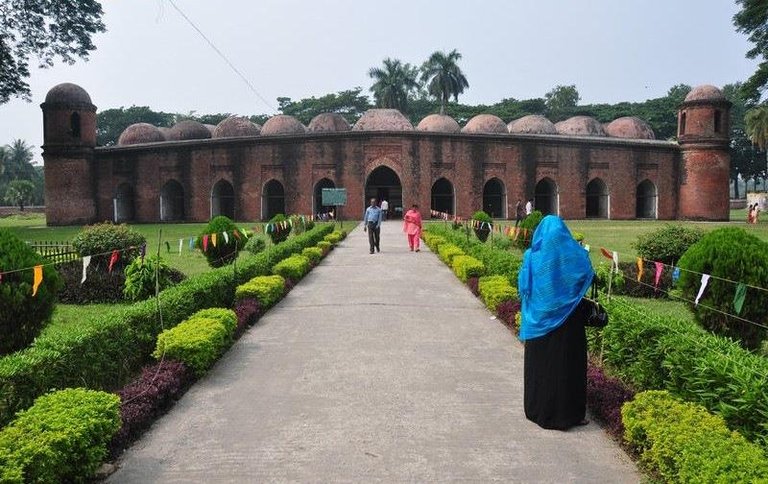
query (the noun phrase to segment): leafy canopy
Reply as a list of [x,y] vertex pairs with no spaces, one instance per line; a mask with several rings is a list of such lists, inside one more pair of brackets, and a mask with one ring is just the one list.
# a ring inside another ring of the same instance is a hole
[[385,58],[381,67],[374,67],[369,70],[369,77],[375,81],[370,89],[373,93],[376,105],[381,108],[390,108],[397,109],[404,113],[407,111],[409,96],[419,88],[417,68],[408,63],[403,63],[397,59]]
[[458,65],[458,61],[463,57],[456,49],[447,54],[440,51],[434,52],[424,64],[421,68],[421,81],[426,84],[429,94],[433,96],[440,101],[440,114],[444,114],[445,106],[452,96],[457,103],[459,94],[463,93],[465,89],[470,87],[466,77]]

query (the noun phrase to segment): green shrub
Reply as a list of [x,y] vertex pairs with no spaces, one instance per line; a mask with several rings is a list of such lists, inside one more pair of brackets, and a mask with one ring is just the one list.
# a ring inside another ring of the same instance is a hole
[[451,266],[454,272],[462,282],[466,283],[469,278],[475,277],[479,277],[485,274],[485,267],[483,263],[474,257],[465,255],[455,255],[451,261]]
[[625,440],[640,453],[640,461],[646,468],[659,475],[667,482],[709,482],[738,483],[768,482],[768,461],[761,448],[746,441],[743,436],[728,429],[722,418],[712,415],[699,405],[680,401],[663,391],[650,391],[637,394],[634,400],[626,403],[622,409],[622,418],[625,429]]
[[[607,290],[609,281],[611,277],[612,263],[606,263],[602,261],[595,267],[595,276],[598,286]],[[625,282],[623,271],[614,272],[611,282],[611,287],[612,293],[619,294],[624,294]]]
[[123,293],[126,300],[136,301],[146,299],[155,294],[156,289],[156,285],[162,290],[172,285],[171,274],[171,269],[162,258],[155,256],[148,257],[143,261],[139,258],[134,259],[128,266],[125,271],[126,278]]
[[446,239],[445,238],[428,231],[422,231],[422,237],[424,242],[433,252],[437,253],[438,249],[441,244],[446,243]]
[[691,246],[700,240],[704,234],[701,229],[675,224],[665,224],[664,226],[648,233],[640,235],[632,245],[636,249],[638,256],[651,261],[656,261],[671,265],[675,264]]
[[333,246],[330,242],[323,240],[317,243],[317,247],[321,249],[322,250],[324,254],[326,254],[331,250]]
[[296,254],[285,259],[276,264],[272,269],[273,273],[296,282],[309,272],[310,268],[309,258]]
[[279,275],[273,275],[269,276],[258,276],[245,283],[237,287],[235,295],[237,301],[248,298],[258,299],[260,305],[263,309],[267,309],[276,303],[285,294],[285,281],[283,277]]
[[302,234],[305,230],[306,225],[305,220],[303,216],[296,215],[292,215],[288,217],[288,218],[291,223],[292,231],[293,235],[298,235]]
[[244,249],[254,255],[258,254],[265,250],[266,246],[266,241],[263,237],[259,236],[253,236],[248,239],[245,245]]
[[318,247],[309,247],[302,250],[301,255],[308,258],[313,265],[319,263],[323,256],[323,250]]
[[72,246],[80,256],[92,255],[91,266],[99,270],[107,270],[112,251],[116,250],[122,251],[116,267],[124,267],[139,255],[141,246],[147,243],[143,235],[124,224],[117,225],[110,222],[104,222],[86,227],[76,235],[72,242]]
[[519,229],[522,231],[519,235],[515,242],[515,245],[522,250],[527,249],[530,245],[535,230],[538,226],[544,216],[541,211],[535,210],[523,219],[519,225]]
[[31,295],[33,291],[34,271],[30,268],[47,262],[7,229],[0,229],[0,271],[10,271],[18,269],[29,269],[3,275],[3,279],[0,283],[0,354],[12,353],[29,345],[50,320],[56,301],[56,294],[61,285],[61,279],[52,266],[42,266],[43,279],[35,296]]
[[39,397],[30,408],[19,413],[14,421],[0,432],[0,481],[6,483],[43,482],[85,482],[93,475],[107,455],[107,445],[120,427],[119,397],[114,394],[77,388],[73,388],[55,392]]
[[156,348],[152,355],[159,360],[163,357],[183,362],[199,376],[203,375],[223,353],[231,342],[234,331],[234,326],[230,326],[228,319],[216,317],[204,317],[196,315],[172,328],[164,331],[158,335]]
[[505,276],[497,275],[480,277],[478,285],[479,294],[488,309],[495,311],[499,304],[508,300],[518,300],[518,291],[513,287]]
[[221,322],[229,332],[234,333],[237,326],[237,316],[233,310],[222,308],[208,308],[195,312],[189,319],[201,318],[204,319],[215,319]]
[[473,220],[481,223],[474,227],[474,232],[477,238],[482,242],[486,241],[492,229],[493,224],[490,215],[483,211],[477,211],[472,215],[472,220]]
[[439,258],[447,265],[451,266],[452,260],[455,256],[460,255],[466,255],[460,248],[455,245],[448,243],[439,246],[438,251]]
[[278,244],[287,240],[291,232],[292,228],[290,225],[284,226],[280,224],[289,220],[284,214],[277,214],[269,220],[269,222],[271,229],[268,233],[273,243],[274,244]]
[[[722,278],[739,281],[758,287],[768,287],[768,244],[755,236],[739,228],[728,227],[715,230],[703,236],[700,241],[690,247],[678,263],[682,269],[678,287],[682,290],[683,297],[691,302],[695,299],[701,283],[701,276],[686,270],[713,275],[698,306],[690,305],[696,319],[702,326],[716,333],[739,340],[746,348],[757,350],[768,334],[765,328],[727,316],[736,313],[733,304],[736,288],[735,284],[717,278]],[[748,289],[740,317],[749,321],[764,322],[768,321],[768,292]]]
[[[203,252],[210,266],[215,268],[224,266],[232,263],[238,256],[240,250],[242,250],[245,244],[241,239],[233,235],[234,231],[240,232],[240,229],[228,218],[224,216],[217,216],[211,219],[203,231],[197,238],[194,245]],[[208,236],[207,248],[204,247],[204,237]],[[213,235],[216,234],[216,244],[213,243]],[[224,231],[228,234],[227,239],[223,235]]]
[[334,245],[338,244],[342,239],[343,238],[340,232],[335,231],[330,234],[326,235],[324,238],[324,240]]

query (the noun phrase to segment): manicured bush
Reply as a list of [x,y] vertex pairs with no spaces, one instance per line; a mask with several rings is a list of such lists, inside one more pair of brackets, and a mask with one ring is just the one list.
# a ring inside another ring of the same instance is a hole
[[96,270],[107,271],[111,254],[115,250],[121,251],[118,260],[113,268],[121,269],[139,255],[141,246],[146,244],[146,239],[143,235],[124,224],[117,225],[110,222],[106,222],[87,226],[76,235],[72,242],[72,246],[80,256],[92,255],[91,265]]
[[342,239],[342,237],[341,233],[337,232],[332,232],[332,233],[325,236],[324,239],[325,241],[329,242],[334,245],[338,244]]
[[193,370],[197,376],[203,375],[218,359],[231,342],[234,331],[228,329],[224,321],[210,317],[193,317],[172,328],[164,331],[158,336],[157,343],[153,356],[158,359],[164,358],[181,361]]
[[258,254],[265,250],[266,246],[266,241],[263,237],[254,235],[249,238],[245,245],[244,249],[254,255]]
[[498,307],[502,302],[509,301],[516,301],[518,298],[517,290],[513,287],[505,276],[497,275],[480,277],[478,288],[480,296],[488,309],[496,313]]
[[634,400],[624,405],[622,412],[626,441],[640,452],[640,461],[643,466],[662,477],[667,482],[711,482],[736,483],[768,482],[768,460],[760,447],[746,441],[743,436],[728,429],[722,418],[712,415],[702,406],[680,401],[663,391],[650,391],[638,394]]
[[473,214],[472,219],[473,221],[477,222],[474,227],[474,232],[479,241],[484,243],[487,239],[491,231],[493,226],[492,219],[489,214],[483,211],[478,211]]
[[50,320],[56,300],[56,294],[61,284],[61,280],[52,266],[48,265],[42,267],[43,280],[39,287],[35,296],[33,296],[34,266],[43,264],[47,262],[7,229],[0,229],[0,271],[13,271],[19,269],[30,269],[4,274],[0,287],[0,354],[12,353],[29,345]]
[[422,238],[427,246],[436,254],[440,245],[446,242],[445,238],[435,234],[430,231],[422,231]]
[[147,257],[142,261],[140,257],[135,259],[128,265],[125,271],[125,285],[123,291],[125,299],[135,301],[146,299],[155,294],[157,286],[161,291],[172,284],[169,267],[162,258],[155,256]]
[[466,284],[470,291],[475,297],[479,297],[479,277],[471,277],[467,280]]
[[[210,266],[215,268],[224,266],[230,264],[238,257],[239,253],[244,247],[247,241],[242,240],[242,233],[233,221],[224,216],[217,216],[210,220],[204,230],[197,238],[195,242],[195,247],[201,250],[206,258]],[[237,230],[238,236],[233,235]],[[227,232],[226,238],[222,233]]]
[[258,276],[243,284],[237,287],[235,294],[236,301],[240,301],[246,299],[254,299],[258,301],[261,308],[265,310],[269,308],[282,298],[286,291],[284,277],[279,275],[272,275],[270,276]]
[[315,265],[319,263],[323,256],[323,250],[317,247],[309,247],[302,250],[301,255],[308,258],[313,265]]
[[601,421],[610,434],[617,438],[622,438],[624,430],[621,415],[621,410],[624,403],[631,400],[634,396],[634,392],[625,385],[621,380],[606,375],[602,368],[590,363],[587,372],[587,403],[593,415]]
[[274,244],[278,244],[287,240],[291,232],[292,228],[290,224],[283,224],[289,220],[284,214],[277,214],[269,220],[269,230],[268,234]]
[[450,266],[454,257],[460,255],[465,255],[464,251],[461,250],[458,246],[448,243],[439,246],[438,251],[439,258],[446,264]]
[[665,225],[653,231],[640,235],[632,245],[636,249],[638,256],[650,261],[657,261],[665,264],[672,265],[676,264],[688,249],[692,245],[699,241],[704,234],[701,229],[677,224],[665,224]]
[[334,245],[329,242],[324,240],[317,243],[317,247],[321,249],[322,250],[324,255],[328,255],[326,254],[331,250],[333,246]]
[[107,455],[107,445],[120,426],[119,399],[117,395],[74,387],[38,397],[30,408],[19,413],[15,420],[0,432],[0,481],[6,483],[43,482],[83,482],[92,476]]
[[[701,277],[698,272],[714,276],[710,281],[698,306],[690,305],[696,319],[702,326],[718,334],[730,337],[740,341],[745,348],[757,350],[768,334],[765,328],[728,316],[728,314],[736,314],[734,307],[734,297],[737,285],[717,278],[722,278],[764,288],[768,286],[768,243],[739,228],[727,227],[714,230],[702,237],[700,241],[690,247],[677,264],[682,268],[679,284],[684,298],[690,302],[696,298],[701,282]],[[747,289],[746,297],[740,317],[749,321],[764,323],[768,320],[768,292],[751,289]]]
[[520,311],[520,301],[510,299],[501,302],[496,309],[497,317],[509,327],[515,330],[519,330],[519,324],[516,319]]
[[221,322],[225,327],[229,333],[234,333],[237,325],[237,316],[233,310],[221,308],[208,308],[195,312],[189,319],[197,318],[210,319],[215,319]]
[[310,268],[309,258],[301,255],[295,254],[277,263],[272,269],[274,274],[279,275],[294,282],[298,282],[301,278],[309,272]]
[[255,324],[261,314],[261,307],[258,300],[254,298],[241,298],[235,304],[235,308],[234,310],[237,316],[238,325],[237,328],[237,333],[241,333],[246,327]]
[[527,249],[530,245],[535,230],[538,226],[544,216],[541,211],[535,210],[523,219],[519,225],[520,233],[515,241],[515,245],[522,250]]
[[485,273],[485,266],[481,261],[471,256],[463,255],[458,255],[453,258],[451,264],[453,271],[462,282],[466,283],[469,277],[482,277]]

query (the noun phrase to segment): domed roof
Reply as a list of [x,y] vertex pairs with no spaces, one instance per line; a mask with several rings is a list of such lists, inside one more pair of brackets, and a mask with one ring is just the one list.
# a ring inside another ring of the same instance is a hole
[[354,131],[413,131],[414,129],[412,125],[404,115],[395,109],[370,109],[364,113],[362,117],[356,122],[352,129]]
[[685,99],[685,102],[694,101],[724,101],[726,98],[720,89],[711,85],[702,85],[694,88],[689,92]]
[[611,137],[631,139],[655,139],[655,135],[651,127],[644,121],[637,117],[630,116],[618,118],[604,126],[605,133]]
[[72,83],[61,83],[50,89],[46,96],[45,101],[47,103],[92,104],[89,94],[81,87]]
[[203,124],[203,126],[207,128],[211,135],[212,138],[213,136],[213,134],[216,128],[216,125],[208,124]]
[[339,132],[350,131],[351,127],[344,117],[337,113],[321,113],[314,117],[310,122],[307,129],[308,132]]
[[601,123],[589,116],[575,116],[563,121],[559,122],[554,125],[559,135],[579,136],[606,136],[606,135]]
[[170,132],[171,128],[165,127],[158,127],[159,132],[161,133],[164,138],[164,140],[169,140]]
[[302,134],[306,132],[305,126],[293,116],[279,114],[267,120],[261,129],[261,135],[264,136],[281,135],[298,134]]
[[137,123],[129,126],[122,132],[117,142],[117,145],[121,146],[145,143],[162,142],[166,139],[158,128],[148,123]]
[[488,114],[480,114],[470,119],[461,131],[464,133],[489,134],[503,133],[506,134],[509,132],[506,125],[502,119],[494,115]]
[[245,136],[258,136],[262,128],[245,117],[235,116],[230,116],[219,123],[216,127],[213,133],[213,138],[221,138]]
[[449,133],[459,133],[461,129],[457,121],[453,118],[451,116],[438,114],[432,114],[427,116],[418,123],[417,130],[421,131]]
[[196,121],[190,120],[185,120],[174,125],[169,131],[165,137],[169,140],[181,140],[204,139],[211,138],[211,132],[202,124]]
[[510,133],[539,134],[558,134],[554,124],[544,116],[540,115],[528,115],[512,121],[508,125],[508,129]]

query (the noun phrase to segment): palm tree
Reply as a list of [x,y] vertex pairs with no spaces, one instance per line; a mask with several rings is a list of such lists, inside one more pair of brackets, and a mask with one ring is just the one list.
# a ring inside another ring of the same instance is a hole
[[469,83],[457,63],[463,56],[455,49],[447,54],[441,51],[434,52],[424,64],[421,69],[421,76],[422,82],[428,83],[428,92],[440,100],[440,115],[444,114],[445,106],[452,95],[457,102],[458,100],[458,95],[463,93],[465,89],[469,87]]
[[33,156],[33,150],[31,146],[27,144],[24,140],[15,139],[12,144],[5,147],[5,156],[3,161],[4,171],[4,178],[8,181],[19,179],[29,179],[32,175],[34,171],[34,167],[31,163]]
[[383,67],[374,67],[370,69],[368,74],[375,81],[370,89],[374,94],[374,98],[377,106],[383,108],[392,108],[397,109],[403,112],[407,112],[408,99],[410,94],[419,87],[418,80],[418,69],[412,66],[408,63],[403,63],[397,59],[384,58]]
[[760,106],[750,110],[745,115],[746,132],[752,143],[762,150],[765,150],[766,146],[768,143],[768,106]]

